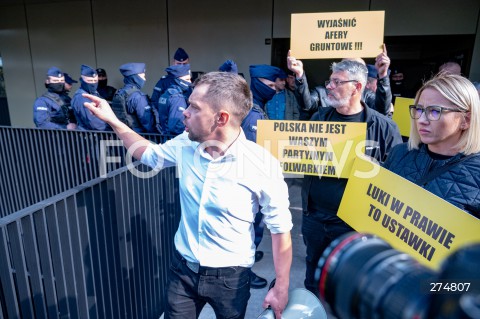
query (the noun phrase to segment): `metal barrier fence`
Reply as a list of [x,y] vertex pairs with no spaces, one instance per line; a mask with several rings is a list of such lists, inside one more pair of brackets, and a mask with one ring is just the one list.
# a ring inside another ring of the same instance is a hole
[[[126,150],[122,147],[111,145],[119,142],[114,132],[84,131],[53,130],[4,127],[0,126],[0,178],[1,182],[0,193],[0,218],[86,182],[101,176],[102,168],[107,173],[124,166]],[[163,142],[170,137],[158,134],[145,134],[145,138],[157,143]],[[103,157],[113,160],[117,156],[119,163],[109,162],[103,165]]]
[[[33,318],[79,318],[83,319],[98,318],[158,318],[164,310],[164,290],[169,262],[173,247],[173,236],[178,224],[180,211],[178,181],[175,177],[175,168],[169,168],[148,179],[137,178],[124,167],[110,173],[106,179],[99,178],[0,219],[0,319]],[[55,134],[51,136],[68,136]]]

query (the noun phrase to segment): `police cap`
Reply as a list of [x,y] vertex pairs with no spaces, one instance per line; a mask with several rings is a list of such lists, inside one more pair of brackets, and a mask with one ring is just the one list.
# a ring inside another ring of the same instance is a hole
[[250,76],[253,78],[264,78],[274,82],[278,76],[279,74],[279,69],[275,67],[268,65],[251,65],[249,69],[250,71]]
[[219,67],[219,71],[226,72],[235,73],[233,74],[238,74],[238,68],[236,64],[233,60],[227,60]]
[[119,69],[120,71],[123,76],[128,76],[136,74],[145,73],[145,67],[146,67],[145,63],[126,63],[128,64],[123,64]]
[[181,62],[182,62],[186,61],[189,57],[187,53],[183,48],[179,47],[176,51],[174,55],[174,60]]
[[83,65],[82,63],[81,68],[81,75],[84,76],[91,77],[95,77],[97,74],[96,70],[91,67],[87,65]]
[[65,78],[65,82],[68,84],[78,83],[79,82],[75,80],[71,77],[70,76],[68,73],[63,73]]
[[47,74],[45,75],[53,77],[57,77],[59,78],[63,76],[63,73],[59,68],[55,67],[50,67],[52,68],[48,69]]

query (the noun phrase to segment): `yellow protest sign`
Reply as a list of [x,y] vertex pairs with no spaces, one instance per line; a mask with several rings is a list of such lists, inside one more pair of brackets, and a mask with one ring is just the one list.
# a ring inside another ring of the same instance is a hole
[[354,164],[337,215],[359,232],[371,233],[377,235],[388,242],[395,248],[409,254],[421,263],[433,269],[438,270],[442,261],[453,252],[466,245],[480,242],[480,220],[411,182],[377,165],[365,160],[357,159]]
[[409,98],[397,97],[395,100],[394,111],[392,119],[395,121],[399,128],[400,134],[403,136],[409,137],[410,133],[410,128],[411,118],[409,112],[409,106],[414,104],[414,99]]
[[366,123],[323,122],[315,121],[290,121],[258,120],[257,125],[257,143],[269,150],[280,162],[285,173],[314,175],[321,176],[329,176],[343,178],[348,178],[355,155],[364,154],[364,149],[366,137]]
[[293,56],[297,58],[310,59],[344,58],[367,57],[375,57],[381,52],[382,48],[384,33],[384,11],[359,11],[353,12],[315,13],[291,14],[291,43],[290,47]]

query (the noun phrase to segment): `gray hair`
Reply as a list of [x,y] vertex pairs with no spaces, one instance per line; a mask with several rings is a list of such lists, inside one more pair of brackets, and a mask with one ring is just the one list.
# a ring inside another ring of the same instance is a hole
[[349,75],[349,79],[358,81],[362,85],[361,94],[365,88],[367,81],[368,71],[367,67],[363,64],[357,61],[351,60],[343,60],[337,63],[332,63],[331,68],[332,72],[347,72]]

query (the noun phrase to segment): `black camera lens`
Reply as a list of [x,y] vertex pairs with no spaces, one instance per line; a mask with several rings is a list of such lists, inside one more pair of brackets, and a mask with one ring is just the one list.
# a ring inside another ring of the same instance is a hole
[[436,294],[429,305],[429,319],[446,319],[457,318],[461,319],[472,318],[480,318],[480,274],[478,269],[480,264],[480,244],[465,247],[455,252],[446,259],[441,266],[436,282],[443,285],[444,288],[443,293]]
[[400,318],[404,319],[417,318],[424,318],[427,311],[426,305],[428,304],[430,297],[422,288],[419,283],[433,280],[435,273],[419,264],[416,260],[413,259],[408,255],[392,249],[381,253],[376,256],[366,264],[364,268],[356,290],[358,302],[358,313],[355,314],[357,318],[363,318],[378,319],[382,318],[389,319]]
[[328,303],[337,316],[341,318],[350,318],[355,309],[356,300],[357,296],[355,284],[361,279],[362,275],[361,269],[367,262],[379,253],[391,249],[390,245],[382,240],[371,235],[365,235],[357,233],[347,233],[333,241],[326,249],[319,261],[315,277],[319,282],[319,287],[320,297]]
[[375,236],[352,232],[339,237],[326,248],[319,261],[315,277],[319,286],[320,298],[327,302],[334,314],[340,319],[480,319],[480,273],[477,268],[480,263],[480,243],[463,247],[450,255],[442,264],[438,273],[422,265],[409,255],[396,250],[383,240]]

